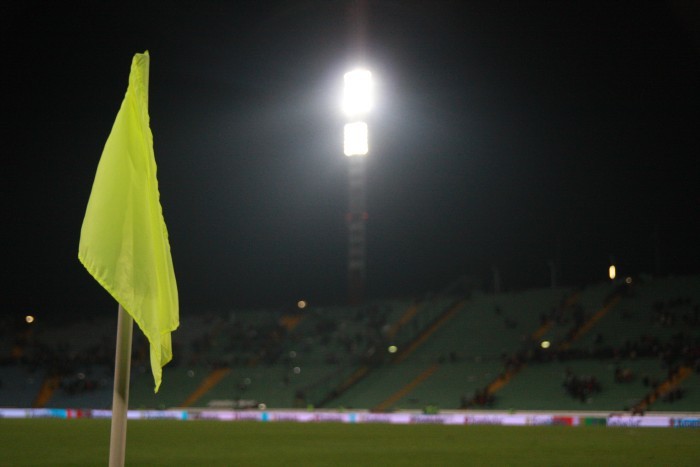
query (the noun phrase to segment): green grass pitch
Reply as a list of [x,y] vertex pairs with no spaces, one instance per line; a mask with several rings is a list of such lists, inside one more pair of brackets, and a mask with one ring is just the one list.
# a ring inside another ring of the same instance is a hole
[[[128,421],[126,461],[127,466],[497,466],[700,466],[700,431],[692,428],[678,429],[544,426],[530,427],[413,425],[314,423],[285,423],[145,420]],[[0,419],[0,466],[106,466],[109,455],[110,420]]]

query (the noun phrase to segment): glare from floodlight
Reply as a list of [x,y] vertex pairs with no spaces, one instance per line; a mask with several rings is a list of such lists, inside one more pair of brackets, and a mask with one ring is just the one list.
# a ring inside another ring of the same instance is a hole
[[372,77],[370,71],[363,69],[357,69],[344,74],[344,89],[342,106],[344,113],[348,116],[352,117],[368,113],[372,106]]
[[616,276],[616,269],[615,265],[610,265],[609,270],[609,278],[612,280],[614,280]]
[[30,324],[34,322],[35,320],[34,316],[30,315],[27,315],[25,318],[26,323]]
[[545,340],[540,343],[542,349],[546,349],[550,347],[550,342],[546,340]]
[[356,156],[360,155],[363,156],[368,153],[368,128],[366,123],[362,122],[355,122],[353,123],[349,123],[344,126],[344,154],[347,156]]

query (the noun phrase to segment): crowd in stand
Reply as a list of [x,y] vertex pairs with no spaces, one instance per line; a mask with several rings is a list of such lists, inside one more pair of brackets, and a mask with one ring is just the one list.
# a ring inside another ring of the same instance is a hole
[[[351,366],[380,363],[385,353],[379,350],[384,347],[388,313],[391,305],[360,307],[351,316],[346,312],[340,314],[341,320],[330,311],[326,315],[320,310],[314,310],[314,329],[311,335],[290,330],[282,324],[281,315],[295,311],[267,311],[257,316],[253,323],[246,322],[246,316],[230,313],[228,317],[221,314],[209,314],[208,326],[202,327],[202,332],[183,342],[175,334],[173,340],[173,360],[168,366],[173,369],[183,363],[192,366],[203,366],[211,368],[280,364],[292,364],[291,352],[284,350],[297,347],[300,354],[321,353],[325,364]],[[19,365],[33,372],[41,368],[48,377],[58,378],[56,388],[70,395],[93,391],[104,386],[105,375],[113,375],[114,355],[114,339],[103,339],[98,345],[80,347],[80,338],[76,338],[76,346],[65,343],[50,345],[41,340],[27,323],[14,322],[2,329],[3,338],[12,342],[11,350],[0,354],[0,365]],[[132,368],[146,367],[149,363],[148,342],[138,331],[134,336]]]
[[666,301],[656,301],[653,305],[656,321],[663,326],[669,327],[679,324],[687,327],[694,328],[700,327],[700,306],[693,305],[691,297],[679,297]]
[[[567,346],[544,348],[538,342],[530,341],[518,353],[502,355],[506,373],[518,369],[523,363],[534,362],[565,361],[587,359],[611,359],[617,361],[626,359],[647,358],[658,359],[662,367],[667,370],[669,378],[678,371],[681,365],[690,367],[700,374],[700,336],[696,330],[700,325],[700,307],[688,297],[679,297],[663,301],[658,301],[653,304],[655,322],[663,327],[682,326],[683,329],[666,339],[651,335],[645,335],[637,339],[629,339],[619,346],[606,345],[604,336],[599,334],[595,337],[593,348]],[[560,304],[540,316],[541,325],[552,323],[562,326],[571,326],[566,338],[571,338],[582,325],[590,318],[581,306],[567,304],[564,298]],[[595,376],[581,377],[574,375],[568,371],[562,384],[568,394],[583,401],[602,390],[600,383]],[[635,380],[636,376],[630,369],[616,367],[614,377],[615,383],[627,383]],[[627,296],[633,293],[630,283],[622,283],[605,299],[606,303],[616,294]],[[493,402],[488,394],[477,391],[471,402],[477,405],[484,406]],[[668,393],[663,399],[670,403],[683,397],[684,393],[683,388],[676,388]],[[645,386],[655,389],[661,382],[646,376],[641,379]],[[623,319],[629,319],[630,315],[628,311],[623,311]]]
[[595,376],[576,376],[571,369],[567,369],[563,386],[568,394],[582,402],[586,402],[590,397],[601,392],[601,384]]
[[[336,316],[318,309],[313,311],[313,332],[311,336],[284,326],[280,317],[289,311],[270,312],[268,318],[251,323],[233,313],[228,318],[214,317],[202,333],[185,343],[179,342],[176,335],[173,343],[175,348],[172,368],[182,363],[213,368],[285,363],[292,364],[290,352],[284,350],[297,346],[301,353],[321,353],[323,362],[330,365],[349,367],[378,365],[386,361],[387,331],[389,324],[390,305],[356,308],[353,315],[345,313]],[[700,325],[700,312],[690,299],[682,297],[653,303],[653,315],[656,324],[666,328],[676,326],[680,331],[664,339],[650,334],[627,340],[620,345],[607,345],[602,334],[595,339],[595,345],[587,347],[560,348],[555,346],[545,349],[533,341],[516,354],[503,354],[504,372],[517,371],[524,363],[586,359],[611,359],[615,361],[638,358],[656,358],[671,376],[682,364],[700,372],[700,340],[697,329]],[[59,388],[69,394],[78,394],[102,387],[103,374],[113,373],[114,339],[106,339],[98,344],[79,349],[69,344],[48,345],[35,336],[30,325],[13,323],[3,327],[2,338],[12,342],[11,351],[0,356],[0,365],[21,365],[32,371],[45,370],[47,375],[59,377]],[[583,325],[589,317],[579,305],[566,306],[563,302],[542,317],[542,323],[552,322],[577,328]],[[593,376],[582,377],[568,372],[562,385],[569,395],[583,401],[601,391],[601,383]],[[646,386],[653,389],[663,382],[644,376],[640,377],[627,368],[617,366],[613,380],[621,384],[639,380]],[[136,333],[133,360],[148,365],[148,343]],[[491,406],[494,401],[493,395],[481,389],[471,398],[477,406]],[[682,388],[667,393],[665,399],[672,402],[684,396]],[[458,352],[454,351],[441,359],[441,363],[459,361]],[[617,292],[627,293],[627,287]]]
[[[360,307],[350,316],[346,315],[339,319],[330,314],[316,317],[315,334],[312,341],[307,342],[308,347],[303,350],[323,352],[323,360],[329,364],[371,365],[381,362],[382,354],[381,350],[386,343],[384,332],[387,322],[387,317],[390,307],[381,307],[374,305],[367,307]],[[302,340],[302,336],[297,333],[292,333],[292,339]]]
[[79,394],[93,391],[103,386],[103,374],[113,372],[114,358],[114,347],[102,342],[82,348],[77,347],[80,342],[80,336],[76,336],[77,345],[65,342],[54,345],[50,345],[35,335],[34,328],[26,323],[11,322],[8,327],[4,328],[3,339],[8,339],[11,343],[11,349],[9,354],[4,355],[0,361],[0,365],[11,366],[19,366],[27,370],[31,374],[41,371],[48,377],[57,380],[57,387],[69,394]]

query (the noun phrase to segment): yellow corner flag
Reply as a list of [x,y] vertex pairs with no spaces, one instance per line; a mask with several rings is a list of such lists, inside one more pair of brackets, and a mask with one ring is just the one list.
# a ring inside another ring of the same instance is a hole
[[135,54],[132,62],[128,88],[99,162],[81,231],[78,257],[89,272],[133,318],[149,341],[151,366],[157,393],[162,377],[162,367],[172,359],[171,333],[179,326],[179,313],[178,296],[167,232],[160,203],[152,136],[149,124],[148,103],[149,53]]

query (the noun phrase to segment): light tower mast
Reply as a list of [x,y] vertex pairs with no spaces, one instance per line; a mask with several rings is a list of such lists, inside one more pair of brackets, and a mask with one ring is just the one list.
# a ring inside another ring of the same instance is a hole
[[364,298],[366,274],[366,224],[368,217],[366,206],[366,157],[369,151],[368,142],[368,124],[363,120],[367,115],[372,105],[372,80],[371,73],[364,69],[357,69],[344,74],[344,85],[343,110],[347,117],[347,122],[344,127],[344,154],[349,158],[349,204],[346,219],[348,230],[348,295],[350,303],[360,303]]
[[[368,127],[366,118],[372,106],[372,77],[369,71],[361,67],[345,74],[344,79],[343,110],[346,116],[346,122],[344,130],[344,152],[348,159],[348,189],[349,202],[346,220],[348,231],[348,299],[351,304],[357,304],[363,301],[365,293],[366,275],[366,224],[368,217],[366,207],[366,158],[368,151]],[[352,63],[356,66],[365,62],[366,58],[367,14],[367,0],[351,0],[349,4],[350,32],[349,43]]]
[[349,205],[346,217],[348,232],[348,295],[350,304],[356,304],[362,302],[365,293],[366,273],[366,223],[368,216],[366,209],[366,195],[365,190],[366,166],[364,157],[351,157],[349,163]]

